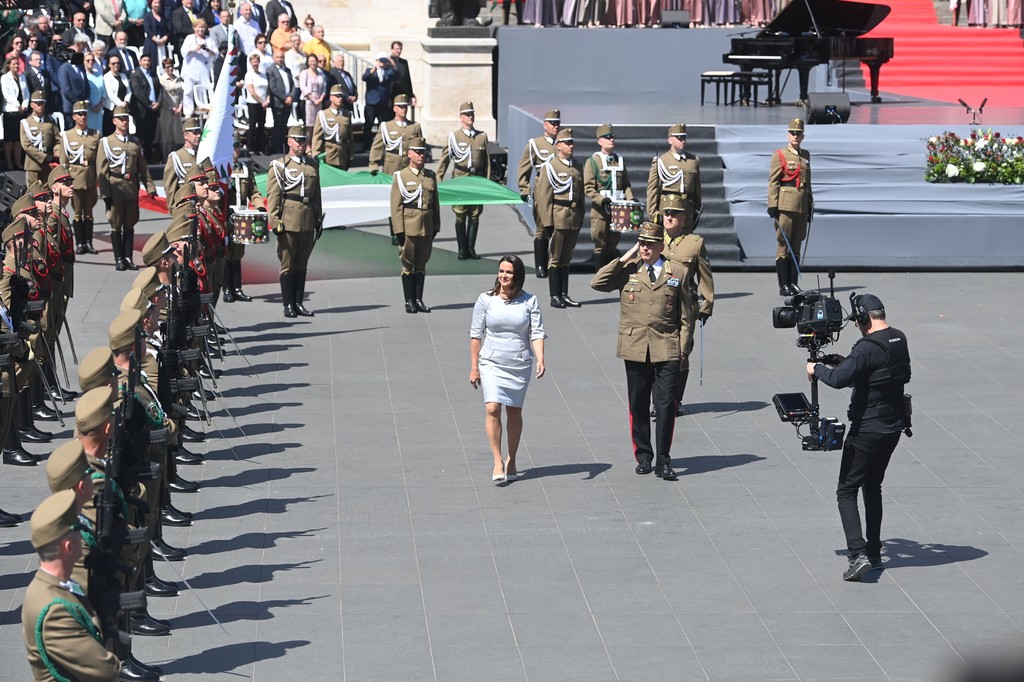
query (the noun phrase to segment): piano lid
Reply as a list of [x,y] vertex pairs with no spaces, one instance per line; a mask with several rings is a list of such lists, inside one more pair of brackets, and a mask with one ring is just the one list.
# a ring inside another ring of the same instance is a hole
[[891,10],[890,6],[885,5],[843,0],[793,0],[760,32],[759,37],[766,37],[780,33],[795,36],[813,32],[816,23],[821,36],[861,36],[872,30],[887,17]]

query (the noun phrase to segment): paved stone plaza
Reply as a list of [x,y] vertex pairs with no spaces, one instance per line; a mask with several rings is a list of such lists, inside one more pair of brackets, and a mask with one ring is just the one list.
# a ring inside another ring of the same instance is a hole
[[[286,321],[281,315],[272,247],[249,247],[246,289],[258,302],[218,306],[250,363],[229,356],[206,452],[207,464],[180,470],[204,486],[199,495],[176,495],[175,505],[197,514],[193,528],[165,530],[169,543],[189,549],[185,563],[156,565],[159,576],[190,581],[177,599],[151,599],[151,612],[174,623],[171,637],[134,639],[138,658],[161,665],[173,680],[559,682],[690,680],[947,680],[963,659],[992,656],[1024,645],[1024,476],[1020,274],[839,273],[836,295],[870,291],[884,300],[891,323],[907,332],[913,360],[914,438],[902,440],[889,469],[885,490],[885,570],[856,585],[842,582],[846,551],[834,499],[839,453],[807,453],[770,404],[772,393],[807,390],[804,352],[795,347],[796,330],[773,330],[770,310],[779,303],[774,273],[718,273],[716,309],[703,337],[703,386],[699,381],[700,339],[673,450],[678,483],[633,474],[622,362],[614,357],[618,299],[589,290],[589,275],[573,274],[570,293],[585,304],[581,310],[550,310],[546,282],[527,278],[545,313],[548,375],[530,387],[518,482],[492,485],[480,394],[468,385],[468,325],[475,296],[492,285],[497,256],[514,251],[530,262],[531,242],[508,208],[486,209],[478,263],[455,261],[450,210],[443,231],[424,296],[433,314],[404,314],[396,259],[382,226],[328,232],[313,258],[312,320]],[[27,524],[0,531],[0,680],[26,680],[19,607],[35,564]],[[133,274],[114,272],[108,252],[83,259],[69,316],[80,356],[100,343]],[[45,494],[43,467],[0,469],[0,507],[26,517]],[[823,414],[845,417],[846,393],[822,387]],[[851,325],[831,351],[845,353],[858,335]],[[160,223],[149,213],[140,238]]]

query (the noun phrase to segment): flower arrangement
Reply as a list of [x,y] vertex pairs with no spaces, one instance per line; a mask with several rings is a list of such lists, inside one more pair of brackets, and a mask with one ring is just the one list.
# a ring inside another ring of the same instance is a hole
[[945,132],[941,135],[929,138],[927,144],[927,160],[925,180],[935,183],[977,183],[1024,184],[1024,137],[1005,137],[991,130],[973,130],[969,137],[960,137],[952,132]]

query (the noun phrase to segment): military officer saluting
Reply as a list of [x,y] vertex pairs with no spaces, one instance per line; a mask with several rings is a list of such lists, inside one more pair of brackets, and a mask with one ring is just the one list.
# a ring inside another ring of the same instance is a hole
[[409,141],[407,152],[409,165],[394,175],[391,193],[391,218],[400,248],[399,252],[402,269],[401,277],[407,313],[431,312],[422,300],[426,265],[431,255],[433,239],[440,230],[440,211],[437,190],[437,177],[434,172],[424,168],[426,149],[426,143],[421,137]]
[[661,199],[667,194],[677,194],[682,197],[684,204],[684,223],[690,231],[695,228],[697,220],[702,209],[702,196],[699,159],[685,150],[687,136],[685,124],[677,124],[670,127],[668,133],[669,150],[661,155],[653,159],[648,178],[646,200],[646,208],[648,215],[654,219],[655,214],[661,210]]
[[780,295],[787,296],[798,293],[799,261],[801,246],[807,234],[808,227],[813,218],[813,197],[811,181],[810,153],[801,147],[806,125],[802,119],[794,118],[790,123],[788,131],[788,146],[771,154],[768,190],[768,214],[775,222],[777,242],[776,266]]
[[[486,178],[490,178],[490,163],[487,134],[474,128],[475,116],[473,102],[465,102],[460,105],[460,128],[450,133],[446,144],[442,150],[437,176],[442,181],[450,163],[453,178],[472,175]],[[463,260],[467,258],[479,259],[475,247],[483,205],[461,206],[457,205],[452,207],[455,214],[455,227],[458,250],[458,259]]]
[[202,132],[202,125],[198,117],[190,117],[184,120],[183,131],[184,145],[170,154],[164,169],[163,182],[166,197],[170,200],[174,197],[181,183],[184,182],[198,162],[196,155]]
[[591,202],[591,233],[594,244],[594,258],[595,268],[599,269],[616,257],[620,233],[609,229],[612,202],[623,200],[633,201],[634,197],[623,158],[615,152],[615,138],[612,124],[602,124],[596,132],[599,149],[584,164],[584,189]]
[[548,271],[551,306],[555,308],[578,307],[582,305],[569,297],[569,264],[582,224],[584,200],[583,173],[579,163],[573,158],[574,142],[572,130],[566,127],[556,134],[556,154],[538,170],[534,189],[535,199],[534,209],[539,221],[537,229],[552,235]]
[[33,679],[37,681],[67,679],[114,682],[119,679],[120,665],[116,656],[104,648],[98,620],[82,586],[71,577],[75,562],[82,554],[81,537],[77,529],[78,513],[75,492],[64,490],[48,497],[33,513],[31,521],[31,541],[39,556],[40,566],[26,591],[22,612],[23,635]]
[[[665,247],[663,227],[646,221],[640,228],[638,241],[626,254],[604,266],[592,279],[591,287],[601,292],[620,291],[620,315],[617,354],[625,363],[632,443],[637,464],[636,474],[651,474],[653,460],[655,474],[664,480],[677,480],[672,468],[670,452],[674,433],[675,399],[675,382],[679,365],[681,322],[681,283],[677,266],[662,256]],[[651,445],[650,411],[652,399],[657,418],[655,450]]]
[[543,123],[544,134],[529,140],[522,154],[517,171],[519,193],[523,201],[529,201],[533,196],[533,208],[535,225],[534,246],[536,277],[546,279],[549,257],[549,242],[552,236],[543,230],[539,216],[536,198],[531,192],[531,176],[556,155],[555,140],[560,128],[560,110],[555,109],[546,112]]
[[312,133],[313,138],[311,152],[315,157],[324,152],[326,164],[345,170],[349,169],[352,157],[353,138],[350,117],[343,107],[344,91],[341,85],[333,85],[329,91],[330,107],[319,111],[316,115]]
[[685,203],[680,195],[668,194],[663,197],[661,208],[662,221],[665,229],[663,257],[672,263],[673,272],[680,281],[680,294],[682,313],[680,337],[680,363],[675,385],[676,415],[684,414],[682,400],[689,373],[689,356],[693,347],[693,340],[697,319],[702,326],[712,314],[714,302],[714,288],[712,272],[703,238],[685,226]]
[[87,123],[89,105],[87,101],[74,102],[72,115],[74,126],[60,134],[55,155],[60,165],[68,169],[73,177],[74,196],[72,198],[73,220],[72,225],[75,237],[77,254],[98,253],[92,244],[93,234],[93,212],[97,199],[97,188],[96,161],[100,139],[99,131],[88,128]]
[[272,162],[268,172],[267,191],[268,220],[277,237],[277,253],[280,263],[280,282],[285,317],[294,318],[300,315],[311,317],[315,314],[303,306],[309,257],[322,228],[323,219],[318,160],[306,154],[306,139],[304,125],[290,127],[287,140],[288,154]]
[[32,112],[21,121],[20,132],[21,143],[25,153],[25,160],[24,164],[27,186],[37,181],[45,181],[50,169],[50,162],[54,160],[55,130],[53,122],[46,117],[46,95],[41,91],[36,91],[31,94],[30,104]]
[[100,196],[104,199],[111,230],[110,236],[117,270],[138,270],[132,260],[135,226],[139,219],[139,188],[144,185],[150,196],[156,197],[156,188],[151,178],[138,138],[128,133],[129,112],[127,105],[117,105],[112,112],[115,132],[100,141],[96,164]]

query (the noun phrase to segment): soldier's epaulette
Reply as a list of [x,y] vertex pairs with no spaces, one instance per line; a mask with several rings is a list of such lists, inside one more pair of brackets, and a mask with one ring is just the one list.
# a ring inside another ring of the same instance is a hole
[[422,172],[425,177],[430,177],[428,178],[436,179],[436,174],[434,170],[424,168]]

